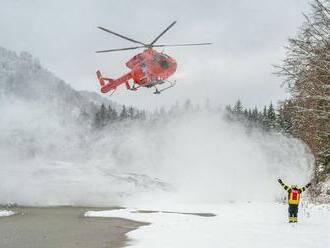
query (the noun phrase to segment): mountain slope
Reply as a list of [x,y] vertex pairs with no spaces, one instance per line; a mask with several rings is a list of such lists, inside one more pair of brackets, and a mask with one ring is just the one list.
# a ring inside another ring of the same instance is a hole
[[49,71],[41,66],[40,62],[27,52],[23,52],[18,55],[14,52],[8,50],[4,48],[0,47],[0,100],[3,99],[14,98],[29,102],[40,103],[58,110],[62,113],[65,112],[70,114],[85,111],[89,113],[94,113],[98,105],[103,103],[117,105],[103,97],[94,93],[76,91],[69,85]]

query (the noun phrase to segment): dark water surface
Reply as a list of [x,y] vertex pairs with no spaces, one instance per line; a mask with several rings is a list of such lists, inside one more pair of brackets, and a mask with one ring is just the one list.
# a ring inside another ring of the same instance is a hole
[[111,248],[124,247],[128,243],[126,233],[137,228],[144,224],[138,222],[116,218],[86,218],[82,215],[89,210],[104,210],[106,209],[81,207],[48,207],[42,208],[24,207],[22,208],[13,209],[17,214],[13,216],[0,218],[0,247],[3,248],[86,248]]

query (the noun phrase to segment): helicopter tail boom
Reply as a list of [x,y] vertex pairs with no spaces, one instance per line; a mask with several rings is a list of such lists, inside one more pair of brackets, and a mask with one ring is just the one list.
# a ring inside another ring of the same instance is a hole
[[132,78],[131,74],[129,73],[128,73],[117,79],[114,79],[103,77],[100,71],[98,70],[96,73],[98,79],[101,87],[101,91],[102,93],[106,93],[112,90],[116,90],[117,86],[118,86],[124,83],[127,85],[127,81]]

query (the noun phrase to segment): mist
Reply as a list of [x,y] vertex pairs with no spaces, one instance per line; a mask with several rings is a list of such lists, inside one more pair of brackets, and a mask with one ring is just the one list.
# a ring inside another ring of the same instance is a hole
[[0,109],[1,116],[0,127],[1,185],[0,204],[13,203],[24,205],[42,206],[65,205],[112,206],[157,201],[179,203],[205,203],[263,201],[275,201],[281,194],[281,189],[276,181],[280,176],[285,182],[302,185],[310,179],[313,169],[313,157],[305,145],[296,139],[290,138],[278,133],[266,133],[256,128],[248,130],[239,123],[227,121],[223,113],[209,109],[197,111],[179,112],[167,118],[156,120],[139,121],[135,120],[118,122],[96,131],[73,119],[66,119],[42,105],[12,99],[1,104]]

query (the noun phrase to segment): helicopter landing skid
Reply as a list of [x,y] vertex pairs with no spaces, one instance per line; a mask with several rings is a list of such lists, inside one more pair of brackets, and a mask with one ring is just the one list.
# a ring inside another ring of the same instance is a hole
[[161,81],[163,82],[159,84],[162,84],[166,82],[169,83],[169,86],[166,87],[159,90],[156,86],[154,86],[155,88],[155,92],[152,93],[157,94],[159,94],[164,91],[173,87],[176,85],[176,82],[166,81]]
[[109,91],[110,93],[108,96],[110,97],[115,93],[116,89],[113,89]]
[[135,84],[128,90],[136,91],[142,86],[140,85],[136,86]]

